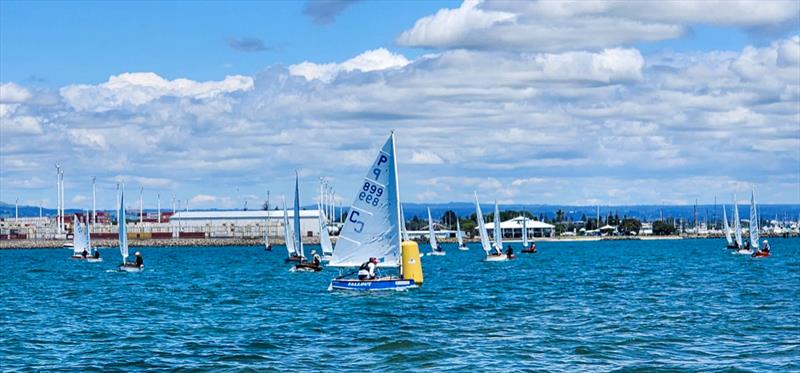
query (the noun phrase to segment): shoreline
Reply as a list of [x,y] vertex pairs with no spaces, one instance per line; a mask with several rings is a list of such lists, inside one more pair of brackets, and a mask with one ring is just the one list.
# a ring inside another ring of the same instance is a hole
[[[263,246],[263,238],[172,238],[170,239],[129,239],[129,247],[163,247],[218,246],[222,247],[231,246]],[[722,239],[718,237],[693,236],[646,236],[612,237],[549,237],[532,239],[531,242],[588,242],[611,241],[642,240],[642,241],[661,240],[706,239]],[[65,248],[65,244],[73,242],[69,240],[38,239],[0,240],[0,250],[48,249],[53,248]],[[113,248],[118,247],[118,239],[97,239],[92,242],[93,247],[102,248]],[[310,239],[303,244],[319,245],[318,239]],[[283,240],[272,240],[272,245],[284,245]],[[521,243],[521,240],[507,240],[506,243]],[[456,243],[454,239],[439,241],[445,243]],[[481,242],[476,239],[465,239],[465,242]]]

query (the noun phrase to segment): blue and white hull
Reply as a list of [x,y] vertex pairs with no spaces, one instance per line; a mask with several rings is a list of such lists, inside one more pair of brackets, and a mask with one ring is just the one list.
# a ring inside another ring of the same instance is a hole
[[418,287],[413,280],[399,279],[385,279],[369,280],[347,279],[333,279],[329,287],[329,290],[341,290],[364,291],[404,290]]

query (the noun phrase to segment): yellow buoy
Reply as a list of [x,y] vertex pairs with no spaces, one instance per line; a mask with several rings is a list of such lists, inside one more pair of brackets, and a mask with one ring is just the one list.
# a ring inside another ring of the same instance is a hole
[[403,241],[401,248],[402,264],[403,262],[402,273],[403,279],[412,280],[418,285],[422,285],[423,281],[423,274],[418,244],[413,241]]

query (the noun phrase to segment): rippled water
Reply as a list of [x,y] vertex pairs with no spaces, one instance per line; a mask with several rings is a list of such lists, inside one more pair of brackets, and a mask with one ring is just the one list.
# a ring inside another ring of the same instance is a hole
[[540,252],[508,263],[484,263],[476,245],[468,253],[450,249],[446,257],[424,257],[425,285],[420,289],[401,293],[353,295],[325,290],[337,270],[327,269],[322,273],[289,273],[283,250],[267,252],[255,247],[198,248],[143,248],[145,273],[116,273],[117,250],[103,249],[104,263],[94,264],[70,261],[68,250],[0,251],[0,369],[139,370],[146,368],[297,370],[411,370],[429,368],[439,371],[490,370],[547,370],[590,371],[619,369],[649,371],[656,369],[785,371],[800,370],[800,239],[773,239],[774,257],[758,260],[729,254],[719,240],[540,243]]

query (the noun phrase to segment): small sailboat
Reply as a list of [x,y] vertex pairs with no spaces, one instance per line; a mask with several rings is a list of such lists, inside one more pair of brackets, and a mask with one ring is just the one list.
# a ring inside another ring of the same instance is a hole
[[73,253],[70,259],[77,260],[81,260],[89,262],[97,262],[102,261],[98,258],[95,259],[92,255],[93,254],[88,230],[88,222],[85,226],[81,224],[76,214],[73,217],[73,227],[74,225],[72,247]]
[[[124,184],[122,184],[120,192],[119,209],[117,213],[118,219],[118,236],[120,251],[123,261],[119,268],[120,271],[131,272],[138,272],[142,271],[144,267],[143,263],[138,265],[136,262],[128,262],[127,260],[129,256],[128,247],[128,242],[125,216],[124,193]],[[137,260],[141,257],[137,255]]]
[[727,244],[727,249],[734,249],[739,247],[734,245],[734,241],[730,226],[727,219],[726,208],[724,204],[722,205],[723,211],[723,227]]
[[[477,220],[481,242],[481,246],[486,254],[485,261],[504,261],[508,260],[508,257],[502,253],[502,247],[497,252],[493,249],[490,243],[482,212],[478,200],[477,194],[475,192],[476,221]],[[497,223],[497,218],[494,219]],[[499,229],[499,226],[495,227]]]
[[755,252],[750,255],[757,258],[762,257],[770,257],[770,250],[766,240],[764,240],[764,246],[763,250],[760,241],[759,243],[760,233],[760,229],[759,216],[754,196],[754,190],[751,191],[750,222],[750,244],[752,248],[755,248]]
[[269,229],[268,220],[265,220],[264,244],[265,250],[266,251],[272,251],[272,245],[269,238]]
[[[330,266],[359,268],[352,272],[333,279],[329,286],[329,290],[352,290],[359,291],[402,290],[419,287],[423,282],[423,275],[417,242],[411,241],[402,241],[402,223],[399,190],[399,179],[396,160],[395,136],[393,132],[382,148],[367,172],[349,209],[348,215],[340,233]],[[374,268],[397,268],[398,275],[381,275],[370,271]],[[347,277],[359,273],[357,278]]]
[[523,227],[522,228],[522,240],[523,248],[522,253],[537,253],[535,242],[529,242],[528,236],[527,223],[528,217],[523,215],[522,218]]
[[302,238],[302,231],[300,223],[299,183],[299,177],[296,173],[293,220],[293,246],[295,250],[295,257],[299,258],[299,262],[293,266],[292,271],[317,272],[322,270],[322,266],[318,263],[305,261]]
[[[750,240],[744,242],[744,245],[739,245],[739,248],[732,253],[743,255],[753,255],[753,247],[758,248],[758,223],[756,222],[754,228],[753,220],[756,215],[755,210],[754,201],[751,197],[750,216]],[[755,233],[755,240],[753,240],[754,236]],[[738,211],[738,207],[736,210]]]
[[287,251],[288,256],[285,260],[286,263],[295,262],[300,262],[302,258],[295,247],[295,242],[291,227],[289,223],[288,215],[288,211],[286,207],[285,198],[283,201],[283,207],[284,213],[283,217],[284,229],[284,240]]
[[457,227],[456,236],[458,244],[458,249],[462,251],[467,251],[469,250],[468,246],[465,245],[463,239],[463,235],[461,230],[460,227],[459,219],[457,217],[456,222],[456,229]]
[[429,236],[429,242],[431,247],[431,251],[428,255],[439,256],[443,256],[447,253],[438,245],[435,234],[435,231],[431,214],[430,207],[428,210]]
[[734,241],[735,249],[742,248],[743,246],[743,242],[741,222],[738,209],[738,204],[736,200],[736,195],[734,195],[733,205],[734,209]]
[[324,262],[328,262],[332,257],[334,248],[331,240],[327,225],[325,224],[326,216],[324,211],[320,208],[319,222],[320,236],[320,243],[322,254],[321,260]]

